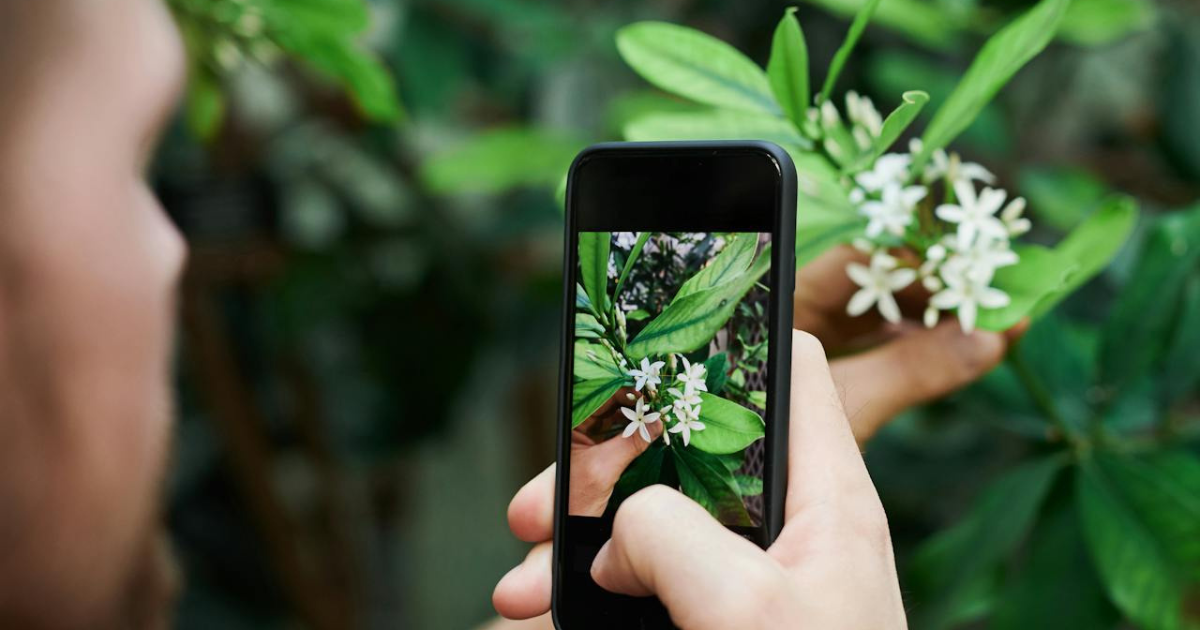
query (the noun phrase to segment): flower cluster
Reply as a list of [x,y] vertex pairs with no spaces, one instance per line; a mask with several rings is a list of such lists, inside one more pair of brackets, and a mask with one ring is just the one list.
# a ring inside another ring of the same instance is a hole
[[[693,363],[681,355],[671,355],[667,361],[652,361],[648,358],[643,358],[639,366],[625,370],[628,376],[633,379],[635,392],[642,395],[628,394],[629,399],[636,401],[634,408],[623,407],[619,410],[630,421],[622,435],[627,438],[636,432],[647,442],[652,441],[646,425],[661,420],[672,425],[663,435],[664,442],[670,443],[669,433],[680,434],[685,447],[690,444],[691,434],[706,429],[700,418],[702,402],[700,392],[707,392],[705,364]],[[683,365],[675,374],[675,382],[679,382],[679,387],[667,387],[664,393],[659,387],[663,380],[662,370],[669,365],[669,370],[674,371],[679,363]],[[656,413],[648,403],[647,399],[662,405]]]
[[[1019,257],[1011,248],[1011,240],[1031,230],[1030,221],[1023,216],[1026,201],[1019,197],[1009,198],[1005,190],[994,187],[995,176],[981,165],[962,161],[957,154],[938,149],[919,169],[913,161],[922,148],[919,139],[912,140],[907,153],[886,153],[851,178],[850,200],[866,220],[864,234],[854,242],[856,247],[870,256],[869,264],[852,263],[846,268],[850,279],[860,287],[846,306],[849,314],[856,317],[875,307],[886,320],[898,323],[902,316],[894,294],[919,281],[930,295],[923,317],[926,327],[935,327],[943,311],[955,312],[965,333],[975,328],[979,310],[1003,308],[1010,303],[1009,295],[992,285],[997,269],[1018,263]],[[867,151],[882,132],[880,117],[870,100],[849,91],[846,98],[846,123],[830,101],[809,111],[809,124],[818,125],[825,140],[822,147],[838,163],[838,153],[846,151],[845,143],[838,143],[838,134],[850,136],[857,151]]]

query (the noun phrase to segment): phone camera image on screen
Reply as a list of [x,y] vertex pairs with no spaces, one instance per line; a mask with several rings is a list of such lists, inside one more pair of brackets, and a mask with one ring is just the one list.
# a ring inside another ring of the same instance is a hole
[[652,484],[667,484],[691,498],[731,529],[759,527],[763,520],[763,479],[770,301],[768,282],[771,258],[770,232],[579,232],[575,290],[568,512],[570,517],[610,518],[622,500]]

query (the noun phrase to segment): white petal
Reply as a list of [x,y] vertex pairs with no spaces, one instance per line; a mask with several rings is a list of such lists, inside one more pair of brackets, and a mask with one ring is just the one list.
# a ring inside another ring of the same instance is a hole
[[620,407],[621,413],[628,419],[632,421],[637,419],[637,415],[632,409],[625,407]]
[[690,422],[690,426],[692,431],[702,431],[706,428],[705,424],[697,420],[695,420]]
[[917,278],[917,271],[909,268],[898,269],[890,273],[888,277],[888,286],[894,291],[900,290],[911,284]]
[[869,269],[865,266],[858,263],[849,263],[846,268],[847,274],[855,283],[861,286],[868,286],[873,284],[873,277]]
[[977,205],[977,198],[975,188],[973,184],[967,180],[960,179],[954,182],[953,188],[957,197],[960,206],[964,208]]
[[622,434],[622,437],[627,438],[631,436],[637,430],[641,423],[631,422],[625,429]]
[[1001,290],[992,287],[988,287],[981,292],[979,302],[982,307],[993,309],[1006,307],[1010,302],[1010,298],[1008,294]]
[[690,428],[686,425],[680,425],[684,427],[683,428],[682,436],[685,447],[689,446],[690,438]]
[[643,423],[650,423],[657,422],[660,417],[660,412],[647,413],[643,418]]
[[975,302],[970,300],[965,300],[959,305],[957,313],[963,332],[969,334],[974,330],[977,316],[977,307]]
[[944,286],[939,278],[931,275],[923,279],[922,284],[924,288],[932,293],[942,290]]
[[851,316],[859,316],[866,312],[876,302],[876,294],[872,289],[863,288],[854,294],[847,305],[847,313]]
[[897,304],[892,294],[888,292],[884,292],[879,295],[878,306],[880,312],[887,321],[894,323],[898,323],[901,319],[901,314]]
[[1005,207],[1001,214],[1001,218],[1006,222],[1010,222],[1014,221],[1020,217],[1026,208],[1026,200],[1021,197],[1016,197]]
[[949,310],[958,306],[962,300],[962,294],[954,288],[948,288],[934,295],[930,299],[930,304],[936,308],[944,310]]
[[930,306],[925,310],[923,320],[926,328],[934,328],[937,324],[939,319],[940,311],[932,306]]
[[938,218],[951,223],[958,223],[962,221],[964,217],[963,209],[960,206],[948,204],[942,204],[936,209],[935,213]]
[[639,424],[638,429],[639,433],[644,440],[648,443],[652,442],[652,439],[650,435],[648,430],[644,424]]
[[677,423],[668,430],[671,433],[678,433],[684,430],[685,424],[682,420]]

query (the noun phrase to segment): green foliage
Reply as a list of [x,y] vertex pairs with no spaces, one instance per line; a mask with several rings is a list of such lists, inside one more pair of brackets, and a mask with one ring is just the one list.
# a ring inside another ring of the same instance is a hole
[[607,294],[610,241],[611,235],[607,232],[579,232],[578,237],[578,251],[581,269],[582,282],[595,315],[604,322],[608,322],[607,312],[609,299]]
[[1079,45],[1098,46],[1112,43],[1133,33],[1146,30],[1156,18],[1155,6],[1148,0],[1073,0],[1064,17],[1058,35],[1065,40]]
[[700,419],[705,425],[705,430],[692,434],[691,443],[702,451],[713,454],[727,454],[739,452],[765,435],[764,421],[754,412],[741,405],[709,393],[701,393],[702,409]]
[[922,136],[923,144],[922,152],[914,159],[914,168],[920,168],[935,150],[945,147],[975,119],[986,105],[1007,82],[1051,41],[1069,4],[1070,0],[1042,0],[1036,6],[991,37],[981,50],[955,90],[940,108]]
[[[960,39],[963,26],[961,18],[937,3],[924,0],[888,0],[880,4],[874,16],[875,23],[902,33],[917,42],[931,48],[944,49],[951,47]],[[858,14],[871,0],[808,0],[837,15],[848,18]]]
[[1038,220],[1062,231],[1070,230],[1080,223],[1090,210],[1100,203],[1109,192],[1108,187],[1087,171],[1070,167],[1044,168],[1031,167],[1021,170],[1019,189],[1029,201]]
[[521,187],[550,187],[556,185],[574,157],[583,146],[582,142],[562,134],[520,127],[491,130],[437,154],[422,164],[421,178],[431,191],[440,194],[492,194]]
[[1046,310],[1043,306],[1059,298],[1067,288],[1073,276],[1078,270],[1078,264],[1072,259],[1057,251],[1037,246],[1028,245],[1014,248],[1021,260],[1015,265],[997,270],[994,286],[1008,293],[1011,300],[1008,306],[998,309],[984,310],[979,313],[977,324],[981,329],[999,331],[1007,330],[1023,318]]
[[595,379],[580,381],[574,384],[573,388],[572,411],[572,428],[578,427],[616,394],[619,389],[630,384],[628,378],[623,375],[614,375]]
[[843,43],[836,52],[826,76],[819,98],[820,102],[828,101],[838,78],[845,64],[849,58],[863,32],[873,16],[881,0],[868,0],[857,13],[848,31]]
[[[739,491],[739,487],[729,469],[714,456],[699,450],[683,448],[671,448],[671,452],[683,492],[702,506],[724,523],[737,526],[749,526],[753,524],[746,510]],[[696,434],[697,437],[707,432],[707,430]]]
[[872,164],[892,146],[912,123],[929,100],[929,95],[921,91],[909,91],[902,94],[902,104],[885,119],[880,136],[875,140],[871,150],[861,156],[853,170],[857,171],[867,168]]
[[790,122],[761,114],[732,110],[713,110],[698,112],[682,112],[648,113],[632,120],[624,128],[625,139],[633,141],[681,140],[759,139],[774,142],[785,148],[796,150],[812,146],[811,142],[801,136]]
[[770,84],[776,99],[782,107],[787,118],[796,125],[802,124],[809,106],[809,76],[807,48],[802,30],[792,7],[787,9],[775,31],[767,71]]

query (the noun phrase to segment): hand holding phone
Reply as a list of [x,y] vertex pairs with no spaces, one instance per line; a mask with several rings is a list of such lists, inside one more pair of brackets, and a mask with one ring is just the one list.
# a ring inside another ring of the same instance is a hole
[[[674,624],[687,630],[810,627],[814,628],[890,630],[906,626],[886,518],[855,441],[818,340],[798,331],[792,341],[792,393],[785,523],[776,541],[765,551],[722,526],[692,500],[662,485],[645,489],[623,502],[616,516],[611,539],[599,553],[589,571],[603,588],[630,596],[654,595],[665,605]],[[530,618],[546,613],[550,604],[550,555],[547,541],[551,537],[555,475],[553,466],[522,488],[508,510],[511,528],[523,540],[542,543],[497,586],[494,601],[499,612],[511,618]]]

